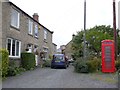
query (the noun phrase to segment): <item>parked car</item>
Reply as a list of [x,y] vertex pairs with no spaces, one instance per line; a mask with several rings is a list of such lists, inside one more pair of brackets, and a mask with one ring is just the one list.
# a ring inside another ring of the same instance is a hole
[[72,58],[68,60],[69,64],[72,63],[74,63],[74,60]]
[[54,68],[61,67],[66,69],[69,65],[67,64],[69,64],[67,59],[66,59],[64,54],[54,54],[53,56],[53,60],[51,62],[51,68]]

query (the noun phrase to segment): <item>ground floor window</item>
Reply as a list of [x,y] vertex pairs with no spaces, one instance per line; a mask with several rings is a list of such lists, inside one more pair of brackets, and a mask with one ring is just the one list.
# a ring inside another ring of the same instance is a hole
[[9,38],[7,40],[7,49],[9,53],[9,56],[16,57],[20,57],[21,49],[20,51],[21,46],[21,42],[17,40]]

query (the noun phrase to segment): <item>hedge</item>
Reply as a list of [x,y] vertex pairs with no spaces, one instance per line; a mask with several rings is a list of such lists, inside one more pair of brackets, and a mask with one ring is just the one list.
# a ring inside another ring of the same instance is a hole
[[22,67],[26,69],[27,70],[34,69],[35,67],[35,55],[32,53],[23,52],[22,54],[21,52],[21,61]]
[[5,49],[0,49],[0,65],[1,63],[0,68],[2,70],[0,70],[2,73],[1,72],[0,74],[2,74],[2,77],[5,77],[6,76],[8,72],[9,62],[9,54],[7,50]]

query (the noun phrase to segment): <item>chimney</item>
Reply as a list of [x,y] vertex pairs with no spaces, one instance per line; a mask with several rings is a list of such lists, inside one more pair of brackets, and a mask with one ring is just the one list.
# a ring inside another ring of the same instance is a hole
[[34,13],[33,18],[35,20],[39,22],[39,18],[38,13]]
[[72,39],[74,39],[75,35],[74,33],[72,36]]

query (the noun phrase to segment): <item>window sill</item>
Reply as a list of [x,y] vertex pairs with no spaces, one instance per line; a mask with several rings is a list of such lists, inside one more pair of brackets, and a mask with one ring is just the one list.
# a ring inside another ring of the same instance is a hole
[[19,31],[20,31],[20,29],[14,26],[10,25],[10,27],[15,29]]
[[47,43],[47,41],[48,40],[44,39],[44,42]]
[[20,56],[9,56],[9,58],[16,58],[17,59],[18,58],[19,60]]
[[29,33],[28,34],[28,35],[33,37],[33,35]]
[[35,36],[34,36],[37,40],[39,38]]

